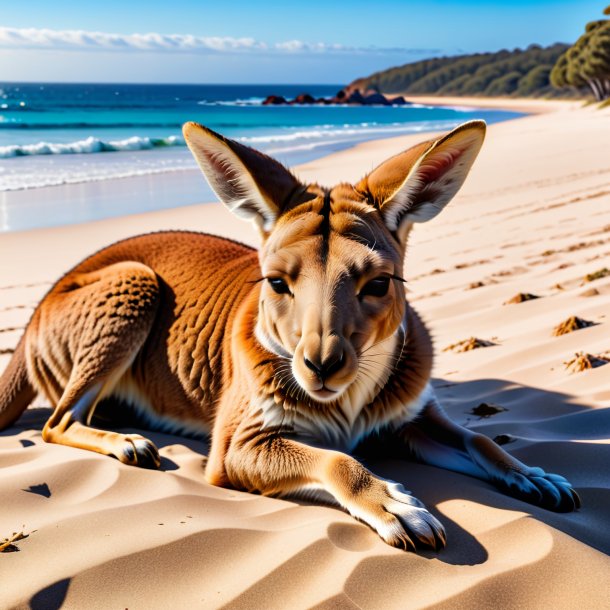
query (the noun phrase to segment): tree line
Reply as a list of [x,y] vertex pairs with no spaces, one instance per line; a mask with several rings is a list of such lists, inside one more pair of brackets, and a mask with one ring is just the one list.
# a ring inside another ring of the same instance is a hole
[[[352,82],[346,90],[372,90],[388,93],[469,96],[562,97],[582,97],[589,90],[597,101],[610,100],[610,19],[601,19],[587,23],[585,31],[573,45],[557,43],[545,48],[532,44],[526,49],[504,50],[494,53],[484,53],[428,59],[380,71]],[[610,15],[610,5],[604,11],[604,15]]]
[[558,43],[545,48],[538,45],[530,45],[527,49],[503,50],[493,53],[485,53],[428,59],[381,71],[355,81],[350,84],[349,88],[380,91],[385,93],[450,95],[461,96],[500,96],[541,97],[562,95],[550,84],[550,73],[558,59],[569,49],[568,45]]

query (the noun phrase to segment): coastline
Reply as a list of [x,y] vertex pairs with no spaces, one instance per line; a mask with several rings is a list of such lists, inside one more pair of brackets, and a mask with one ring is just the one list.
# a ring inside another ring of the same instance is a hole
[[[149,150],[139,150],[140,141],[152,141],[145,133],[135,130],[139,134],[119,141],[112,141],[94,131],[81,133],[79,139],[89,135],[86,140],[71,141],[78,136],[59,130],[43,134],[28,130],[13,130],[18,136],[23,131],[33,143],[38,138],[67,140],[62,149],[51,150],[53,143],[41,142],[23,147],[16,145],[1,149],[28,148],[24,153],[5,159],[0,170],[0,232],[55,226],[121,216],[124,212],[135,213],[193,204],[214,198],[213,192],[201,177],[194,161],[185,145],[162,146]],[[293,166],[351,148],[361,142],[450,128],[466,120],[476,118],[487,120],[489,124],[517,118],[522,114],[512,110],[442,106],[432,107],[417,104],[403,109],[379,107],[310,107],[298,109],[272,109],[249,105],[244,109],[243,122],[253,111],[266,126],[257,136],[248,130],[239,133],[237,122],[224,135],[232,137],[232,129],[238,139],[274,156],[281,162]],[[281,117],[287,123],[281,128],[264,115],[277,110],[289,111]],[[202,123],[206,117],[214,123],[213,109],[226,107],[211,105],[203,115],[193,114]],[[114,145],[112,151],[100,152],[95,146]],[[182,141],[175,133],[164,140]],[[73,148],[81,152],[72,154],[64,151]],[[234,113],[240,106],[227,106]],[[134,150],[123,150],[134,145]]]
[[544,114],[561,110],[580,108],[586,104],[585,100],[546,99],[532,98],[491,97],[459,96],[443,96],[402,94],[409,101],[434,106],[441,106],[445,105],[509,110],[531,114]]
[[[493,438],[502,435],[510,442],[505,448],[522,460],[568,477],[584,499],[581,512],[558,515],[520,502],[475,479],[403,460],[375,460],[366,465],[379,475],[404,483],[448,526],[448,547],[437,555],[404,553],[386,546],[374,533],[339,510],[210,487],[201,480],[201,460],[206,444],[175,436],[143,432],[158,444],[169,468],[160,472],[138,470],[89,452],[43,443],[40,433],[48,409],[30,409],[15,426],[0,434],[0,539],[22,529],[31,536],[19,543],[20,552],[0,556],[0,585],[7,608],[39,604],[72,607],[232,607],[404,608],[406,598],[412,608],[488,608],[490,598],[500,607],[602,607],[606,602],[610,548],[607,465],[610,460],[610,365],[575,374],[563,365],[579,351],[598,355],[609,350],[610,276],[586,282],[584,276],[607,266],[610,255],[610,108],[603,111],[566,104],[551,111],[491,125],[481,155],[458,196],[438,218],[414,229],[405,266],[410,299],[430,327],[437,347],[433,382],[440,400],[454,420]],[[59,275],[92,251],[131,234],[166,229],[202,230],[257,244],[255,231],[214,202],[67,226],[5,233],[0,236],[0,369],[4,368],[34,305]],[[327,184],[357,179],[382,160],[433,135],[426,133],[366,142],[294,168],[300,178]],[[574,314],[596,324],[561,337],[552,337],[553,326]],[[442,351],[446,346],[471,336],[492,341],[494,346],[465,353]],[[482,402],[504,409],[489,418],[478,418],[472,411]],[[502,305],[516,294],[528,292],[541,297],[522,304]],[[28,491],[44,483],[52,493],[49,497]],[[116,188],[130,188],[124,180]]]

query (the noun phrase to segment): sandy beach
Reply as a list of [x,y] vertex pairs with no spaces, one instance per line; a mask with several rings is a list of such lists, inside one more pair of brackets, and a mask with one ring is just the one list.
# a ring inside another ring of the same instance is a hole
[[[518,501],[475,479],[408,461],[379,461],[366,464],[374,473],[403,483],[447,526],[448,547],[440,553],[407,554],[385,545],[375,533],[338,509],[258,496],[209,486],[202,481],[202,462],[208,450],[204,442],[159,433],[141,432],[157,443],[163,459],[161,471],[138,470],[97,454],[42,442],[41,429],[51,410],[41,397],[13,427],[0,433],[0,539],[22,531],[30,536],[16,543],[19,551],[0,554],[0,608],[8,608],[362,608],[610,608],[610,364],[582,371],[565,365],[581,352],[604,360],[610,356],[610,111],[602,111],[574,102],[532,102],[519,108],[536,114],[491,126],[480,156],[459,195],[437,219],[413,231],[405,272],[410,300],[431,327],[437,351],[433,382],[440,400],[455,421],[496,439],[522,461],[568,477],[584,501],[581,511],[559,515]],[[178,228],[211,232],[256,244],[255,231],[216,204],[205,204],[64,227],[0,234],[0,370],[4,369],[36,303],[59,276],[86,255],[118,239],[143,232]],[[384,159],[430,136],[422,134],[368,142],[294,169],[302,180],[328,184],[356,180]],[[556,337],[554,327],[574,316],[592,324]],[[473,337],[492,345],[464,352],[444,348]],[[505,304],[521,293],[539,298]],[[443,98],[428,102],[469,104]],[[127,188],[127,181],[116,180],[114,188]],[[502,108],[519,109],[504,99]]]
[[532,114],[544,114],[572,108],[581,108],[583,104],[582,100],[527,98],[507,98],[464,96],[448,96],[414,95],[406,93],[404,95],[410,102],[434,106],[441,105],[448,105],[462,107],[489,108],[510,110]]

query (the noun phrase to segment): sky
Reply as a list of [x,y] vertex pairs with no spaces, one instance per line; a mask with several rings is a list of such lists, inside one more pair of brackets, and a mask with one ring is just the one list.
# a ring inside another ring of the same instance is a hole
[[319,83],[342,84],[387,67],[436,56],[528,47],[532,43],[547,45],[556,42],[573,42],[580,36],[586,22],[600,18],[608,0],[518,0],[497,3],[486,0],[305,0],[301,2],[268,0],[105,0],[98,2],[63,0],[30,0],[18,2],[0,0],[0,81],[195,83]]

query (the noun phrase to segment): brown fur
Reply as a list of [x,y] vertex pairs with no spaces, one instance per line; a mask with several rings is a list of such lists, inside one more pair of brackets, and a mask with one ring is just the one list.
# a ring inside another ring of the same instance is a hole
[[390,544],[406,548],[443,545],[445,532],[439,522],[401,486],[375,477],[348,453],[373,434],[397,439],[406,454],[513,488],[513,493],[558,510],[573,509],[579,501],[565,480],[519,463],[488,440],[448,422],[428,385],[432,363],[431,343],[424,325],[406,302],[402,276],[406,239],[413,223],[433,218],[460,187],[482,143],[483,124],[471,123],[438,140],[426,142],[386,162],[357,185],[341,184],[331,189],[302,185],[276,161],[192,123],[185,127],[186,140],[217,194],[237,214],[255,221],[264,240],[260,252],[233,241],[194,232],[164,232],[131,238],[107,247],[79,264],[55,284],[35,311],[11,362],[0,380],[0,428],[10,425],[39,391],[55,408],[42,433],[45,440],[111,455],[128,464],[159,467],[158,449],[147,438],[93,428],[90,424],[97,403],[106,398],[133,405],[155,428],[210,433],[212,442],[205,475],[209,483],[269,494],[326,494],[373,528]]

